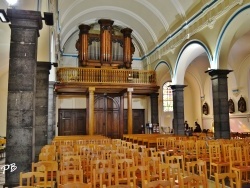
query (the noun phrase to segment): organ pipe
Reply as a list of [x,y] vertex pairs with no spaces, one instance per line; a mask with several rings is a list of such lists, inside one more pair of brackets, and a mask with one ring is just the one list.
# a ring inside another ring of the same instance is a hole
[[90,26],[82,24],[80,25],[79,26],[80,31],[79,34],[79,40],[78,38],[76,45],[76,49],[78,50],[79,56],[78,54],[79,61],[79,65],[81,66],[85,66],[87,65],[88,57],[88,35],[90,28]]
[[132,31],[133,30],[129,28],[125,28],[121,30],[121,33],[123,33],[124,42],[123,49],[123,58],[124,64],[126,68],[131,68],[132,60],[132,54],[134,53],[131,48],[133,44],[132,43],[131,35]]
[[112,32],[112,26],[114,22],[114,21],[106,19],[101,19],[97,22],[100,24],[101,36],[101,53],[102,51],[101,58],[101,64],[107,63],[111,64],[112,60],[111,58],[112,56],[112,42],[111,38]]

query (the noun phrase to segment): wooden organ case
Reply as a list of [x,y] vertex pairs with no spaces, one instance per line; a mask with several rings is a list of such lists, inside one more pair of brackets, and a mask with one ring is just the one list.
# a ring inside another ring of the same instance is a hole
[[113,25],[114,21],[107,19],[101,19],[97,21],[100,26],[99,33],[93,32],[91,34],[91,26],[83,24],[79,25],[79,37],[76,43],[76,48],[78,51],[79,67],[104,68],[122,68],[131,69],[132,57],[135,50],[131,37],[132,29],[128,28],[124,28],[118,32],[114,30]]

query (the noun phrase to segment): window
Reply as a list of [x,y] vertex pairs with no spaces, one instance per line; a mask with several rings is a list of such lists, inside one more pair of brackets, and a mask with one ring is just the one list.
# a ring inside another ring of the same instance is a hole
[[166,82],[163,86],[163,111],[166,112],[173,111],[173,102],[172,89],[170,88],[171,82]]

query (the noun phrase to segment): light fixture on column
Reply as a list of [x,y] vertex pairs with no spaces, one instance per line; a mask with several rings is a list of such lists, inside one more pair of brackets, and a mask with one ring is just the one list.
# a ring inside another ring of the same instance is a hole
[[240,93],[239,89],[235,88],[237,89],[232,89],[232,92],[235,97],[237,97],[239,94]]
[[0,18],[1,22],[6,23],[10,22],[9,21],[9,20],[6,13],[4,9],[0,9]]

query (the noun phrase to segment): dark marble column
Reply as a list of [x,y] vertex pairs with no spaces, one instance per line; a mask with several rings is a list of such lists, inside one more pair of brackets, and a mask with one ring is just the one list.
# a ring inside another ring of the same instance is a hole
[[159,123],[158,110],[158,95],[160,94],[156,93],[152,93],[151,95],[150,93],[151,107],[151,123],[153,124],[157,124]]
[[54,91],[54,86],[55,82],[53,81],[49,81],[49,85],[48,98],[48,132],[47,143],[50,144],[53,139],[55,135],[56,119],[56,95]]
[[186,85],[171,85],[171,87],[173,94],[173,117],[174,115],[173,124],[174,134],[177,135],[185,135],[184,120],[184,99],[183,95],[184,87],[186,87]]
[[223,138],[226,139],[230,139],[230,128],[229,117],[228,96],[228,91],[227,78],[227,74],[233,71],[229,70],[219,70],[221,69],[215,70],[211,69],[211,70],[206,71],[211,77],[212,82],[213,102],[214,123],[214,135],[215,139]]
[[20,172],[24,172],[31,171],[31,164],[34,160],[35,154],[35,139],[34,135],[35,129],[35,104],[36,82],[37,45],[39,34],[39,30],[42,29],[42,21],[41,12],[12,9],[7,9],[7,15],[11,22],[10,26],[11,30],[10,55],[9,66],[8,98],[7,113],[7,131],[6,138],[7,136],[6,151],[6,164],[10,165],[14,163],[17,168],[13,171],[10,167],[5,173],[5,187],[13,187],[19,185],[19,178]]
[[35,111],[35,161],[38,161],[38,157],[42,147],[47,144],[48,128],[48,97],[49,77],[49,71],[51,68],[51,62],[37,62],[36,86]]

